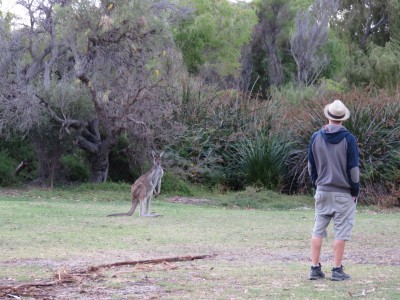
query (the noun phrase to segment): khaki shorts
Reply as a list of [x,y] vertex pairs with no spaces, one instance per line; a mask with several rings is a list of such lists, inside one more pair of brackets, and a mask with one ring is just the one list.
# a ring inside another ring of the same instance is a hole
[[335,240],[351,240],[351,234],[355,219],[356,202],[354,202],[353,198],[349,193],[329,192],[325,192],[317,191],[315,195],[315,223],[312,235],[316,237],[327,237],[327,228],[332,218],[333,219]]

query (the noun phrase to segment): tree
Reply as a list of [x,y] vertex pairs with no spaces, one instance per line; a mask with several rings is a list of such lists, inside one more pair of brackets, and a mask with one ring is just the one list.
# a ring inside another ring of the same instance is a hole
[[347,44],[351,54],[350,61],[346,76],[348,83],[363,86],[372,84],[378,87],[392,90],[396,89],[400,81],[400,77],[399,73],[400,67],[399,63],[400,51],[399,43],[400,39],[400,23],[398,17],[400,10],[400,5],[398,0],[382,0],[378,1],[342,1],[338,15],[341,17],[332,21],[331,24],[335,31]]
[[256,17],[253,9],[249,5],[232,3],[226,0],[221,1],[211,0],[181,0],[182,5],[192,8],[193,13],[189,18],[182,21],[179,25],[174,27],[174,33],[178,44],[182,50],[184,61],[190,73],[197,75],[201,74],[208,82],[217,81],[221,78],[236,77],[238,74],[240,66],[240,55],[242,46],[250,40],[252,28],[256,22]]
[[160,126],[173,112],[177,82],[174,76],[180,65],[179,56],[175,50],[169,24],[172,8],[179,14],[179,9],[167,1],[158,2],[152,1],[122,0],[116,3],[104,0],[99,3],[88,0],[19,0],[29,16],[29,24],[8,35],[2,32],[2,47],[0,72],[4,81],[0,87],[1,98],[0,109],[0,130],[6,126],[17,128],[25,133],[41,124],[43,117],[43,113],[47,113],[53,123],[58,124],[61,138],[70,135],[74,136],[76,145],[86,151],[89,155],[92,182],[103,182],[107,180],[109,162],[108,155],[120,136],[124,131],[149,133],[153,127]]
[[290,18],[290,13],[286,1],[278,0],[273,0],[269,1],[264,1],[259,8],[258,13],[259,23],[256,27],[255,30],[262,47],[267,56],[268,64],[268,75],[271,85],[278,86],[282,83],[284,78],[282,62],[280,56],[281,47],[282,41],[285,37],[285,28],[288,18]]
[[268,88],[271,86],[278,86],[284,83],[287,76],[284,64],[288,65],[292,64],[293,58],[289,57],[288,44],[289,32],[293,18],[292,5],[294,1],[272,0],[255,1],[258,22],[254,27],[250,43],[243,49],[242,58],[242,67],[240,80],[241,90],[253,89],[260,90],[264,97],[267,97]]
[[336,18],[332,24],[342,36],[346,38],[348,42],[356,41],[360,48],[364,49],[368,41],[369,41],[377,45],[384,46],[386,42],[390,40],[390,30],[391,22],[398,18],[398,13],[391,11],[391,7],[390,2],[397,2],[392,0],[345,0],[340,3],[339,11]]
[[306,11],[301,11],[297,13],[295,21],[295,30],[290,39],[291,51],[297,66],[297,80],[298,84],[303,84],[307,86],[313,84],[317,79],[329,62],[329,59],[327,55],[323,50],[328,40],[328,28],[330,17],[336,13],[338,8],[339,2],[338,0],[316,0],[314,4]]

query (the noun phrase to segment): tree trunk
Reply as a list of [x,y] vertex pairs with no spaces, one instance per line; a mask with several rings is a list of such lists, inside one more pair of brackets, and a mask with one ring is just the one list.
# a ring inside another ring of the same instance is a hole
[[277,54],[277,47],[273,44],[267,44],[269,68],[268,69],[271,85],[276,86],[280,86],[283,81],[283,73],[282,64]]
[[99,127],[99,123],[98,119],[94,119],[86,125],[81,124],[80,133],[77,137],[77,146],[86,151],[89,155],[89,159],[91,175],[90,176],[90,181],[94,183],[102,183],[106,181],[108,177],[109,161],[109,155],[112,149],[117,142],[119,134],[110,130],[107,134],[105,138],[102,138]]
[[90,153],[89,161],[90,163],[91,172],[90,181],[94,183],[101,183],[106,182],[107,178],[108,178],[109,160],[109,156],[110,150],[106,149],[103,149],[95,153]]
[[45,133],[46,137],[40,133],[32,133],[31,136],[32,145],[37,157],[38,161],[38,175],[37,179],[39,183],[45,184],[51,187],[53,186],[55,180],[59,179],[61,174],[61,169],[60,158],[62,154],[62,149],[58,137],[50,137],[51,133],[49,131]]

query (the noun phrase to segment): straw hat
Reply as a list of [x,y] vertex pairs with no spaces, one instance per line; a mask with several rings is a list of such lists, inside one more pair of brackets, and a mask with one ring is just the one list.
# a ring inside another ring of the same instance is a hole
[[335,100],[330,104],[326,105],[324,109],[324,113],[327,119],[335,121],[343,121],[347,120],[350,116],[350,112],[344,104],[339,100]]

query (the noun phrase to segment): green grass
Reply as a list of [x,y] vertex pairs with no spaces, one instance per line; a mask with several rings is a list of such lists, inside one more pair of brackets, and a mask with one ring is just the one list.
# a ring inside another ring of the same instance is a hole
[[[309,238],[313,223],[312,197],[285,196],[266,191],[252,189],[239,193],[228,193],[224,195],[209,194],[203,197],[212,200],[210,204],[195,205],[171,203],[161,196],[152,204],[152,210],[164,216],[157,218],[138,218],[137,211],[133,217],[105,218],[108,213],[129,211],[129,192],[120,187],[97,189],[80,186],[73,189],[18,191],[12,195],[0,192],[0,284],[14,282],[32,282],[38,279],[47,280],[53,277],[57,269],[62,266],[72,269],[114,262],[191,255],[216,254],[216,258],[140,268],[126,267],[104,270],[102,280],[81,283],[80,287],[67,289],[69,299],[77,299],[82,291],[97,293],[99,299],[147,299],[151,298],[172,299],[340,299],[349,298],[348,292],[359,293],[363,290],[375,288],[374,292],[367,296],[371,299],[396,299],[400,297],[400,241],[400,219],[398,212],[381,213],[363,208],[357,213],[352,242],[348,243],[344,264],[347,270],[353,277],[351,281],[338,283],[325,280],[315,282],[307,280],[309,269]],[[327,276],[332,265],[332,235],[323,244],[322,264]],[[242,199],[246,204],[239,204]]]

